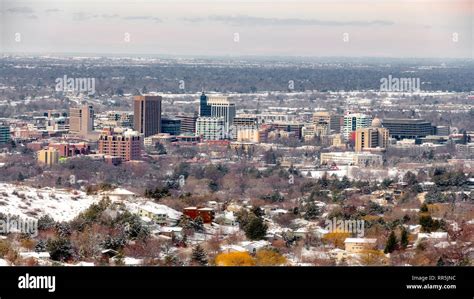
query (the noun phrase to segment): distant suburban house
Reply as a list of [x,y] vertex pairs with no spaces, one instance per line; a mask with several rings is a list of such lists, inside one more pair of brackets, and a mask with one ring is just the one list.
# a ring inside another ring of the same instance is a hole
[[270,245],[270,242],[268,241],[263,240],[259,240],[257,241],[242,241],[242,242],[238,244],[243,247],[250,253],[254,253],[260,249]]
[[223,224],[224,225],[228,225],[232,226],[236,225],[237,219],[237,218],[234,214],[234,212],[229,212],[225,211],[217,217],[219,219],[219,223]]
[[243,241],[236,245],[222,245],[220,249],[224,252],[241,252],[256,253],[258,250],[270,245],[270,242],[262,240],[258,240],[260,241]]
[[337,248],[335,248],[329,251],[329,256],[339,262],[340,261],[344,259],[347,259],[349,256],[347,251]]
[[214,209],[210,208],[190,207],[184,208],[183,213],[183,214],[187,216],[193,220],[199,217],[203,220],[203,223],[212,223],[214,219],[215,214]]
[[20,257],[24,259],[34,259],[40,267],[41,266],[47,266],[51,265],[52,261],[50,260],[50,256],[49,252],[38,252],[31,251],[27,252],[19,252]]
[[171,238],[176,237],[182,237],[182,232],[183,228],[181,227],[175,226],[177,227],[162,226],[164,227],[159,227],[158,230],[154,231],[154,233],[159,235],[160,236],[166,236]]
[[216,201],[208,201],[207,204],[208,207],[213,209],[216,210],[220,207],[219,203]]
[[119,258],[117,256],[112,258],[112,262],[115,264],[119,263],[119,260],[122,264],[126,266],[139,266],[143,265],[143,259],[139,259],[131,257],[127,257]]
[[139,215],[143,218],[147,218],[160,225],[176,225],[176,224],[181,216],[181,213],[167,206],[150,202],[148,202],[139,207]]
[[116,189],[109,191],[105,191],[101,193],[102,198],[103,197],[107,197],[111,200],[113,201],[118,200],[130,200],[136,198],[137,196],[136,194],[128,190],[121,188],[116,188]]
[[376,245],[377,239],[367,238],[346,238],[344,242],[346,251],[352,253],[359,253],[365,250],[368,250],[375,249]]
[[449,240],[448,239],[448,233],[446,232],[433,232],[429,233],[418,233],[418,236],[416,242],[415,240],[415,245],[419,244],[421,241],[426,240],[445,241]]
[[415,225],[404,225],[404,227],[408,228],[408,232],[413,234],[417,234],[419,233],[421,229],[421,225],[417,225],[419,224]]
[[309,231],[307,227],[302,227],[293,231],[293,235],[297,238],[301,239],[306,238],[307,234],[308,236]]
[[115,250],[111,249],[105,249],[101,251],[101,254],[103,258],[111,258],[117,255],[118,255],[119,252]]

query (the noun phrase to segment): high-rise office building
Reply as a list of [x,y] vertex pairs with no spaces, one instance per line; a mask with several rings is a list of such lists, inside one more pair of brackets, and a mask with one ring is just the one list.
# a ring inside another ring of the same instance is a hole
[[450,127],[448,126],[436,126],[436,135],[439,136],[449,136],[450,134]]
[[344,123],[344,119],[343,115],[335,114],[331,114],[330,119],[330,131],[333,133],[341,133],[341,127],[342,127]]
[[5,125],[0,125],[0,144],[4,144],[9,142],[11,138],[10,131],[10,127]]
[[313,126],[314,134],[317,135],[321,136],[329,134],[331,129],[330,125],[331,123],[331,116],[329,112],[324,111],[322,112],[317,112],[313,114]]
[[372,116],[360,113],[350,113],[345,115],[344,116],[344,122],[343,131],[342,133],[345,140],[349,140],[351,136],[352,133],[361,128],[366,128],[370,126],[372,121]]
[[85,104],[80,107],[74,108],[70,108],[69,123],[69,131],[74,134],[86,135],[92,133],[94,129],[94,111],[92,105]]
[[195,134],[196,130],[196,122],[198,118],[199,117],[195,114],[193,115],[177,115],[176,118],[181,120],[181,130],[180,128],[181,134],[188,133]]
[[[240,136],[245,136],[245,134],[249,134],[250,131],[253,131],[258,132],[258,121],[256,117],[249,115],[240,115],[236,117],[234,117],[233,124],[231,127],[230,131],[230,138],[237,141],[241,141],[243,140],[239,140]],[[241,137],[244,138],[246,137]]]
[[324,124],[330,125],[331,115],[329,112],[325,111],[320,111],[318,112],[313,113],[313,124],[326,123]]
[[260,136],[259,132],[257,128],[250,128],[246,129],[242,129],[238,130],[237,135],[236,141],[241,142],[253,142],[257,143],[260,142]]
[[198,117],[196,124],[196,135],[200,136],[205,140],[223,140],[225,137],[225,121],[223,117]]
[[133,113],[127,112],[118,112],[112,111],[108,113],[107,112],[107,117],[108,121],[113,122],[115,122],[117,126],[122,127],[126,127],[133,128],[134,123],[133,122]]
[[160,133],[161,129],[161,105],[162,97],[153,95],[139,95],[134,97],[134,130],[142,134],[146,137]]
[[235,117],[234,116],[233,124],[234,126],[251,127],[251,126],[254,127],[258,126],[258,122],[257,117],[249,115],[240,115]]
[[181,131],[181,119],[176,118],[164,117],[161,120],[161,133],[167,133],[171,135],[180,135]]
[[313,113],[313,117],[312,121],[318,132],[325,132],[327,129],[327,133],[321,135],[326,135],[332,133],[330,132],[336,133],[340,133],[341,129],[341,125],[343,124],[343,116],[335,114],[325,111],[321,111]]
[[51,166],[59,163],[59,154],[58,150],[52,147],[51,147],[47,149],[40,150],[37,155],[37,159],[39,163],[44,165]]
[[218,118],[222,117],[224,120],[224,133],[226,137],[228,136],[236,114],[236,108],[234,103],[231,103],[227,97],[211,97],[208,101],[208,103],[211,107],[211,117]]
[[275,122],[270,125],[276,130],[286,132],[294,134],[294,138],[301,139],[302,137],[302,129],[305,125],[303,123],[295,122]]
[[200,103],[199,116],[204,117],[211,117],[211,107],[208,103],[208,100],[209,98],[203,91],[200,97]]
[[376,118],[372,122],[372,126],[367,128],[360,128],[355,131],[355,151],[360,152],[364,150],[376,149],[376,148],[380,149],[384,149],[388,146],[389,130],[381,127],[381,123],[380,119]]
[[431,123],[423,119],[382,119],[382,126],[388,129],[390,136],[398,140],[405,139],[414,139],[421,138],[425,137],[429,135],[434,135],[435,130]]
[[302,138],[304,141],[308,141],[313,139],[315,138],[317,134],[315,130],[315,125],[311,124],[306,124],[302,129]]
[[132,131],[128,131],[121,133],[117,133],[112,130],[107,130],[109,131],[105,131],[100,135],[98,143],[98,153],[110,156],[119,157],[123,161],[139,160],[141,156],[140,152],[141,148],[142,140],[138,132]]

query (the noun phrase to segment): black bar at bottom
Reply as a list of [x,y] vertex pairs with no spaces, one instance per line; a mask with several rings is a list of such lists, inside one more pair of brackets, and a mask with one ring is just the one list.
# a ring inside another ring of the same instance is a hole
[[[0,272],[0,298],[116,298],[120,297],[141,298],[280,298],[311,298],[315,297],[336,298],[474,298],[474,268],[470,267],[56,267],[1,267]],[[54,292],[52,285],[54,275]]]

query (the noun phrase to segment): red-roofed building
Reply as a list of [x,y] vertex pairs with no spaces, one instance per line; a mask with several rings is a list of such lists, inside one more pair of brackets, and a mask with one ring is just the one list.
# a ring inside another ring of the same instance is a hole
[[187,216],[193,220],[200,216],[203,221],[203,223],[210,223],[213,221],[214,217],[214,209],[210,208],[188,207],[183,209],[183,214]]

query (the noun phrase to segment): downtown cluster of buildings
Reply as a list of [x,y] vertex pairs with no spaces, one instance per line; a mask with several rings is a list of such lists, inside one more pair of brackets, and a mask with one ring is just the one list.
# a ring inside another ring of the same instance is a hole
[[[323,150],[319,158],[322,165],[382,165],[383,153],[391,146],[404,149],[425,144],[435,147],[444,145],[450,140],[462,140],[463,136],[450,134],[450,128],[445,126],[434,126],[426,120],[418,119],[373,118],[372,115],[355,112],[340,114],[329,111],[315,111],[305,121],[284,112],[264,111],[257,113],[237,113],[236,105],[228,97],[220,95],[207,96],[203,91],[199,98],[199,111],[193,114],[168,116],[162,115],[162,96],[157,94],[138,95],[133,97],[133,112],[118,112],[112,111],[96,114],[92,105],[84,104],[69,108],[69,112],[48,111],[42,116],[27,117],[21,116],[0,127],[0,143],[8,143],[11,138],[24,143],[29,148],[37,152],[38,162],[48,165],[58,164],[61,159],[81,155],[85,155],[114,164],[141,160],[143,148],[154,149],[159,144],[198,144],[203,142],[230,145],[234,147],[249,147],[261,144],[283,143],[290,140],[319,145],[330,150]],[[466,153],[468,157],[474,152],[472,144],[465,142],[458,142],[459,150]]]

